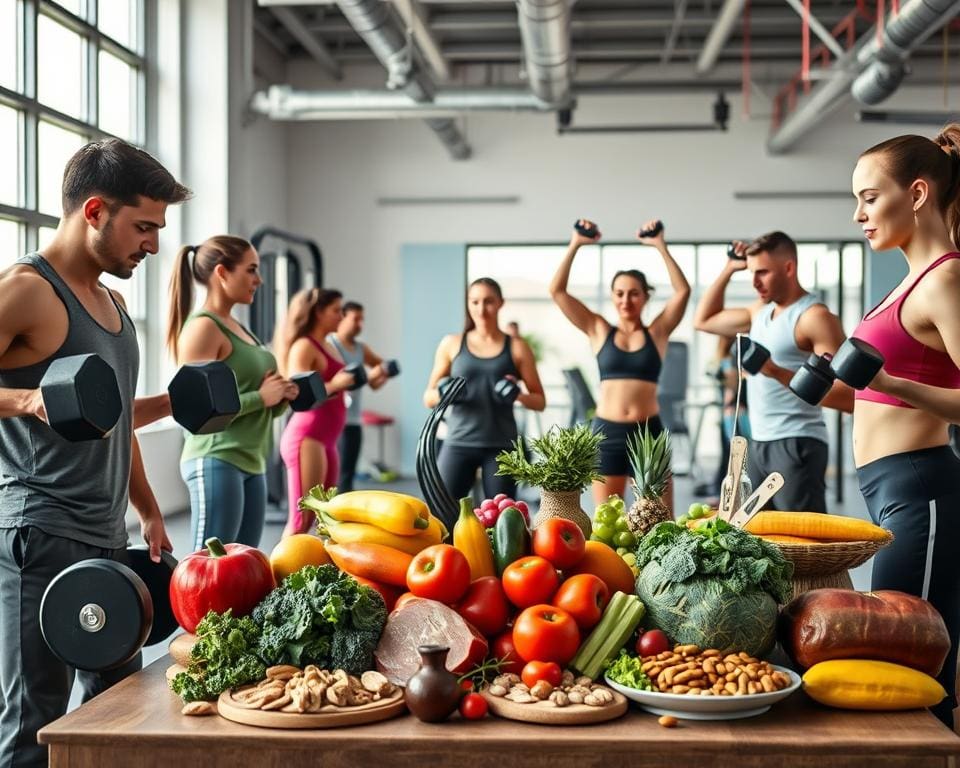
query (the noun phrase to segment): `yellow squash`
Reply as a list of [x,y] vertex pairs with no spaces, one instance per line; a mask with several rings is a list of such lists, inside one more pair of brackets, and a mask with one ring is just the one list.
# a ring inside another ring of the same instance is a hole
[[319,517],[319,523],[332,540],[339,544],[362,543],[382,544],[414,555],[429,546],[440,543],[441,535],[439,524],[435,523],[416,535],[397,535],[377,526],[363,523],[339,522],[322,512]]
[[322,504],[322,509],[328,516],[341,523],[358,523],[374,525],[394,534],[404,536],[417,536],[428,529],[430,514],[426,504],[421,500],[409,495],[380,490],[363,490],[339,494]]
[[744,529],[755,535],[764,536],[769,534],[794,536],[825,541],[884,541],[892,535],[884,529],[864,520],[823,513],[766,511],[756,514],[746,525]]
[[496,572],[491,544],[483,524],[473,512],[471,499],[466,498],[460,500],[460,514],[453,530],[453,546],[464,554],[470,566],[471,581],[486,576],[495,576]]
[[889,662],[866,660],[832,660],[819,663],[810,668],[803,676],[804,689],[810,697],[824,705],[846,709],[871,710],[899,710],[929,707],[939,703],[946,695],[944,688],[932,677],[916,670]]
[[790,535],[782,534],[765,534],[760,537],[766,541],[774,543],[801,544],[818,544],[825,542],[823,540]]

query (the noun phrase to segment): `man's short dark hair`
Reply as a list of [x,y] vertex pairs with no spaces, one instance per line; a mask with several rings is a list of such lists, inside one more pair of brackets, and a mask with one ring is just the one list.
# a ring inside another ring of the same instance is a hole
[[62,206],[65,215],[72,213],[89,197],[97,195],[104,197],[112,210],[124,205],[136,205],[139,196],[167,203],[180,203],[192,196],[191,191],[176,180],[170,172],[148,153],[122,140],[112,138],[89,143],[76,152],[65,165],[62,189]]
[[746,256],[755,256],[764,252],[789,258],[793,260],[797,260],[797,247],[795,241],[782,231],[774,231],[760,236],[748,245],[746,251]]
[[355,301],[348,301],[343,304],[342,309],[343,314],[346,315],[347,313],[352,311],[357,312],[362,312],[364,309],[363,305]]

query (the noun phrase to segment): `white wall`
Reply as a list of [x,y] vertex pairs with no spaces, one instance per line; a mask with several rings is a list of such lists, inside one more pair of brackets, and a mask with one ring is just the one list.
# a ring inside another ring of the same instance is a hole
[[[857,238],[860,229],[852,223],[853,199],[737,201],[734,191],[850,190],[850,173],[860,151],[888,137],[912,130],[856,123],[852,105],[837,111],[787,156],[766,155],[767,118],[742,119],[739,98],[730,95],[731,124],[728,132],[557,136],[553,115],[476,113],[465,119],[464,131],[475,152],[471,161],[452,162],[432,132],[417,120],[334,123],[291,123],[288,129],[288,224],[294,230],[317,239],[324,251],[326,282],[367,305],[365,340],[382,355],[399,349],[403,330],[399,323],[401,302],[431,300],[428,285],[421,296],[400,296],[399,252],[402,243],[443,242],[566,242],[572,222],[581,215],[597,219],[607,239],[628,240],[641,220],[662,217],[673,239],[711,239],[741,237],[779,228],[799,239]],[[707,122],[713,94],[675,96],[582,97],[574,119],[577,125],[641,122]],[[376,199],[383,196],[518,195],[517,205],[450,205],[379,207]],[[365,406],[421,422],[424,414],[399,413],[399,387],[389,386],[366,397]],[[941,90],[902,92],[885,107],[940,107]],[[330,86],[308,76],[313,66],[290,65],[293,84],[302,88]],[[387,460],[396,461],[399,430],[394,430]],[[754,97],[754,113],[769,112],[769,105]],[[428,371],[405,371],[425,382]]]

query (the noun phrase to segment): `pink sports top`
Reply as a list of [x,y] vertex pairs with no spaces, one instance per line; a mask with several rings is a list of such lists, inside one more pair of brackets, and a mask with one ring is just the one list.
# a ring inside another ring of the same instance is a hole
[[[952,252],[944,255],[928,266],[918,278],[891,304],[878,312],[875,308],[865,316],[852,335],[873,345],[885,356],[884,370],[892,376],[942,388],[960,389],[960,371],[947,353],[929,347],[912,337],[903,326],[901,319],[902,304],[924,276],[944,261],[960,258],[960,253]],[[912,408],[909,404],[897,398],[868,388],[855,392],[855,399],[880,403],[897,407]],[[877,306],[881,306],[889,297],[889,293]]]

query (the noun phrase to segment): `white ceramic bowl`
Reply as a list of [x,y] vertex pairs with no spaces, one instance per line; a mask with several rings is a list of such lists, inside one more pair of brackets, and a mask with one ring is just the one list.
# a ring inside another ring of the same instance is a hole
[[605,676],[605,683],[631,700],[640,704],[641,708],[654,714],[675,716],[679,719],[702,720],[723,720],[745,718],[759,715],[765,712],[774,704],[788,697],[801,686],[802,681],[799,675],[788,668],[772,665],[778,670],[787,675],[792,682],[788,687],[774,692],[739,696],[703,696],[665,693],[637,690],[618,683]]

